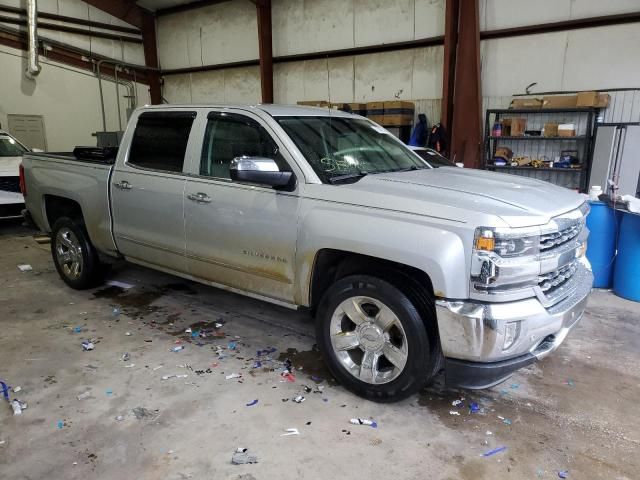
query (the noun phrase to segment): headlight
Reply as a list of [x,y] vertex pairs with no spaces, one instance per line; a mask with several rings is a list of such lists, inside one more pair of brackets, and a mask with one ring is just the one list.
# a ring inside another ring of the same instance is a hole
[[539,252],[539,235],[529,230],[525,232],[516,230],[501,230],[489,227],[480,227],[475,230],[471,270],[471,283],[474,291],[484,294],[496,294],[508,290],[528,287],[536,285],[539,272],[539,264],[533,260]]

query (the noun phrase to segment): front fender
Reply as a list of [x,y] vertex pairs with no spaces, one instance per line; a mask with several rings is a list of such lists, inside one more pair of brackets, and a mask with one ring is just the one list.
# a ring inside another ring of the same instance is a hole
[[468,298],[468,281],[467,262],[464,245],[471,245],[473,234],[464,223],[349,205],[320,205],[312,201],[301,210],[296,260],[296,302],[306,306],[310,305],[310,287],[314,261],[318,252],[323,249],[331,249],[365,255],[395,262],[417,268],[430,276],[436,297],[459,298]]

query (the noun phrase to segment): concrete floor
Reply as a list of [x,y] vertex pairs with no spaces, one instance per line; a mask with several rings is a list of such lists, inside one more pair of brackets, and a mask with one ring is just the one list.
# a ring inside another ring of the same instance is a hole
[[[446,391],[437,385],[400,403],[383,405],[361,400],[330,381],[314,348],[312,320],[305,315],[133,266],[115,268],[110,277],[136,285],[127,291],[110,286],[80,293],[65,286],[54,270],[47,245],[37,245],[31,233],[14,224],[1,224],[0,235],[0,379],[23,389],[15,396],[29,405],[21,416],[13,416],[9,405],[0,401],[0,478],[5,479],[295,479],[307,478],[496,479],[558,478],[558,471],[568,471],[568,479],[640,479],[640,421],[637,410],[640,387],[640,304],[629,302],[602,291],[594,292],[587,314],[562,347],[549,358],[513,376],[507,383],[483,392]],[[193,341],[184,332],[187,327],[214,330],[218,321],[226,338],[210,337]],[[237,466],[230,463],[233,451],[240,446],[258,456],[259,464]],[[297,369],[295,383],[281,382],[281,360],[290,357]],[[378,429],[348,424],[352,416],[376,419]],[[269,357],[261,356],[261,368],[254,368],[257,350],[277,348]],[[96,338],[95,351],[82,352],[81,341]],[[304,385],[314,388],[322,376],[323,393],[304,393]],[[479,455],[501,445],[508,450],[486,458]],[[475,400],[483,408],[480,414],[469,414],[468,405]],[[285,428],[299,428],[300,436],[281,436]],[[137,419],[132,409],[145,407],[148,415]],[[21,273],[16,265],[30,263],[34,271]],[[169,352],[179,339],[186,348],[178,353]],[[290,399],[301,392],[307,399],[298,405]],[[450,404],[463,396],[464,406],[458,409]],[[242,373],[242,380],[225,378],[231,373]],[[89,391],[90,397],[79,401],[76,396]],[[229,341],[237,342],[236,350],[228,350]],[[120,358],[126,351],[131,357],[127,363]],[[164,375],[189,375],[164,380]]]

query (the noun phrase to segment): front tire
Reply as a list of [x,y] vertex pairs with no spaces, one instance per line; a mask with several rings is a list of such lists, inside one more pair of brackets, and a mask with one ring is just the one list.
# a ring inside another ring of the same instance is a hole
[[317,322],[317,337],[321,352],[332,374],[346,388],[359,395],[374,401],[396,401],[415,393],[427,383],[432,369],[432,348],[425,324],[426,319],[422,319],[417,308],[403,292],[393,285],[376,277],[364,275],[352,275],[339,280],[326,292],[319,306]]
[[97,253],[90,240],[83,223],[67,217],[61,217],[55,223],[52,229],[51,250],[55,267],[63,281],[72,288],[80,290],[91,288],[99,284],[102,279],[102,270]]

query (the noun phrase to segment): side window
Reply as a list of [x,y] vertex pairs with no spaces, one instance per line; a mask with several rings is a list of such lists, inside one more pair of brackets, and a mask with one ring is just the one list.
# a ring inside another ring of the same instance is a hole
[[188,140],[192,125],[196,115],[195,112],[144,112],[139,117],[133,137],[128,159],[128,163],[139,167],[170,172],[182,172]]
[[275,160],[281,171],[290,171],[290,168],[280,153],[277,145],[267,132],[258,122],[239,114],[217,113],[210,113],[208,119],[201,158],[200,175],[226,179],[230,179],[230,165],[233,158],[245,156],[270,158]]

